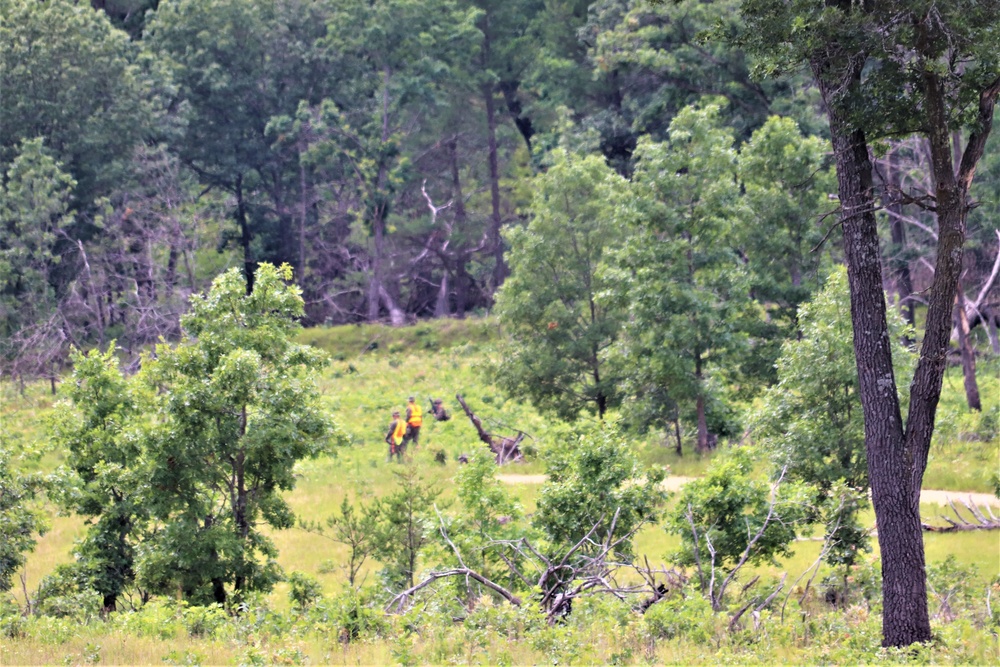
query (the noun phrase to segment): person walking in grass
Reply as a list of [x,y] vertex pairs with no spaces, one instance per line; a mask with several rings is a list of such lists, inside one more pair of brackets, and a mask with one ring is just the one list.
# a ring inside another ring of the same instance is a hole
[[431,411],[437,421],[447,421],[451,419],[449,414],[443,405],[442,399],[432,399],[431,404]]
[[385,440],[389,446],[389,454],[388,459],[390,462],[395,454],[398,462],[401,462],[406,443],[407,426],[406,422],[402,419],[398,410],[394,410],[392,414],[393,421],[390,424]]
[[422,423],[422,410],[415,402],[415,398],[410,395],[406,411],[406,433],[404,441],[408,442],[412,441],[415,447],[419,445],[418,439]]

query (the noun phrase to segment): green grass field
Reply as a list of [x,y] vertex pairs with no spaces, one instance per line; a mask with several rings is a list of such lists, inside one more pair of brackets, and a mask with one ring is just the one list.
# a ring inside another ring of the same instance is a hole
[[[333,513],[345,495],[354,498],[386,495],[393,487],[396,464],[387,462],[383,437],[392,409],[403,409],[408,395],[415,395],[425,411],[431,397],[443,398],[453,418],[447,422],[427,421],[411,464],[443,491],[438,503],[444,508],[453,498],[458,456],[483,446],[453,396],[461,393],[493,432],[504,434],[521,428],[532,436],[526,442],[527,460],[500,470],[527,513],[533,512],[545,466],[535,453],[564,444],[554,441],[555,425],[527,405],[506,399],[484,379],[480,366],[498,332],[489,320],[445,321],[398,329],[365,325],[304,331],[299,339],[327,350],[332,359],[320,382],[330,412],[348,435],[350,444],[297,466],[298,485],[288,498],[299,517],[321,521]],[[316,633],[286,635],[274,645],[237,638],[199,639],[179,629],[172,635],[141,634],[113,624],[63,628],[55,618],[48,632],[39,620],[21,640],[0,639],[0,664],[53,663],[161,664],[165,662],[253,663],[257,650],[266,662],[288,662],[300,654],[312,663],[359,664],[405,663],[410,652],[429,662],[536,663],[559,651],[578,662],[610,662],[617,652],[630,650],[628,661],[716,662],[723,645],[710,646],[684,637],[651,646],[624,647],[625,629],[636,620],[624,619],[619,629],[591,623],[595,645],[580,652],[556,629],[538,641],[505,642],[502,637],[487,637],[464,658],[433,647],[450,643],[456,630],[446,628],[440,638],[404,633],[408,639],[384,639],[345,644]],[[940,407],[940,429],[931,454],[924,487],[958,492],[990,492],[990,477],[1000,467],[1000,439],[996,432],[1000,380],[995,362],[981,364],[980,387],[987,408],[982,416],[964,411],[961,375],[950,369]],[[280,553],[279,561],[286,572],[302,572],[319,579],[327,596],[336,596],[346,585],[342,566],[347,547],[297,528],[272,534]],[[53,403],[46,384],[29,386],[23,397],[9,383],[0,387],[0,417],[7,440],[19,446],[45,446],[45,419]],[[957,534],[927,534],[925,540],[929,564],[953,554],[962,565],[976,567],[976,585],[984,590],[1000,576],[1000,538],[995,531]],[[73,544],[85,527],[78,517],[53,515],[49,532],[40,540],[23,573],[29,593],[58,564],[71,561]],[[690,453],[679,458],[661,433],[633,442],[643,461],[668,466],[672,475],[698,476],[710,460]],[[821,661],[809,649],[807,626],[793,630],[791,638],[774,636],[770,654],[759,646],[742,657],[747,663],[771,654],[774,661]],[[794,557],[756,571],[773,579],[786,571],[792,583],[813,564],[821,543],[806,539],[796,543]],[[660,528],[648,527],[636,538],[637,553],[660,563],[678,544]],[[964,656],[990,661],[1000,655],[995,641],[980,642]],[[288,613],[288,584],[279,584],[266,601],[271,609]],[[60,463],[61,453],[48,451],[32,467],[47,471]],[[925,504],[924,517],[935,517],[942,508]],[[379,565],[370,563],[362,573],[372,579]],[[864,627],[877,626],[876,620],[854,619]],[[446,452],[443,466],[434,460],[437,451]],[[800,592],[808,576],[795,585]],[[999,589],[993,602],[1000,606]]]

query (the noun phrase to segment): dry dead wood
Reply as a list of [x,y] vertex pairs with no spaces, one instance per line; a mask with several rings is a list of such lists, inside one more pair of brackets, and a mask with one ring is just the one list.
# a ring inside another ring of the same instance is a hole
[[519,445],[526,435],[523,431],[518,431],[516,437],[497,436],[486,431],[480,418],[474,414],[461,395],[456,395],[457,400],[476,429],[479,437],[490,449],[494,454],[498,465],[513,461],[520,461],[523,457]]
[[974,519],[970,521],[962,515],[956,507],[953,500],[947,503],[955,515],[955,519],[942,515],[939,517],[950,525],[946,526],[937,526],[925,523],[921,524],[924,530],[930,532],[954,532],[980,530],[993,530],[1000,529],[1000,520],[993,513],[989,506],[985,505],[985,512],[971,500],[961,501]]
[[[609,594],[623,600],[652,589],[657,601],[666,593],[666,587],[655,578],[659,572],[665,575],[669,584],[682,585],[683,575],[677,572],[638,567],[618,562],[614,558],[622,544],[631,539],[642,524],[623,534],[615,535],[620,510],[615,513],[603,539],[597,535],[605,517],[598,520],[583,538],[563,552],[550,556],[541,551],[524,538],[516,540],[496,540],[491,543],[510,570],[510,574],[529,588],[540,591],[537,603],[551,625],[571,612],[573,600],[586,595]],[[521,606],[524,601],[510,590],[467,566],[459,550],[447,533],[444,520],[439,515],[441,536],[452,549],[459,567],[431,572],[419,583],[397,594],[386,606],[386,611],[399,613],[406,609],[416,593],[441,579],[457,577],[476,582],[493,591],[515,606]],[[634,567],[646,582],[641,585],[620,584],[615,577],[623,567]],[[653,603],[639,605],[643,611]]]

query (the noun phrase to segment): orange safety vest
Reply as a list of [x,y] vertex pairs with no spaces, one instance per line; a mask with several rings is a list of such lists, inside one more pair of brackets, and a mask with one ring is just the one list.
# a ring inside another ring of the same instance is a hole
[[414,403],[408,405],[410,412],[410,416],[408,422],[409,425],[415,427],[420,427],[422,424],[422,409]]
[[392,435],[392,438],[396,446],[400,445],[405,435],[405,429],[406,423],[401,419],[397,419],[395,422],[395,429]]

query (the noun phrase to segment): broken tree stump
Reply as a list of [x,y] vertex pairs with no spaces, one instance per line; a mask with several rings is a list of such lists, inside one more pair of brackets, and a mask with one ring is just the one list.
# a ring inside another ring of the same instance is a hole
[[516,437],[496,436],[486,431],[482,424],[482,420],[473,413],[461,395],[456,395],[457,400],[476,429],[480,440],[486,444],[494,454],[498,465],[502,465],[509,462],[522,460],[523,456],[520,450],[519,445],[526,435],[523,431],[518,431]]

